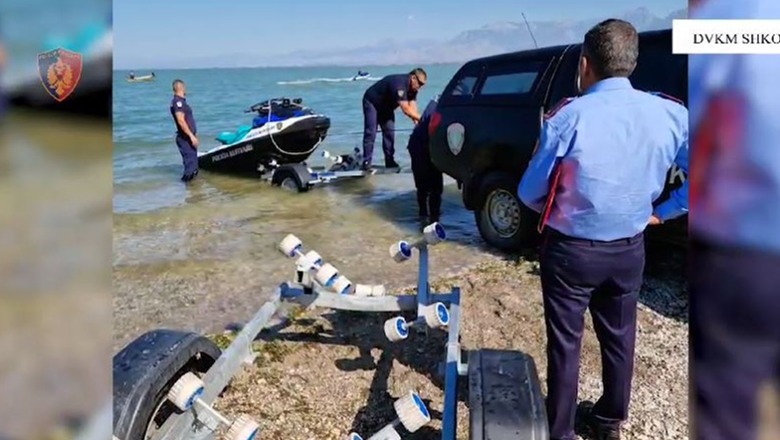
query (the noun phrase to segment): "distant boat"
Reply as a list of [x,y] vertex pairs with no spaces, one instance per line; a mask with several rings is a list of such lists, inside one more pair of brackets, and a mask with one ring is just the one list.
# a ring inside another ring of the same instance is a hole
[[153,71],[150,75],[138,76],[137,76],[131,74],[127,79],[127,81],[131,83],[144,82],[150,82],[155,80],[156,77]]
[[354,81],[362,79],[366,79],[370,77],[370,73],[368,72],[364,72],[361,70],[359,70],[357,74],[352,78],[352,81]]

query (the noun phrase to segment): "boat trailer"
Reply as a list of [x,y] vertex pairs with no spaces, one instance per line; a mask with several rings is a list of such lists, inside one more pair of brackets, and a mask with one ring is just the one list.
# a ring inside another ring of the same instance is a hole
[[329,167],[323,166],[309,167],[305,162],[279,165],[274,162],[260,170],[262,176],[274,185],[286,190],[297,192],[305,192],[316,186],[329,183],[336,180],[347,178],[361,178],[373,175],[384,174],[396,174],[401,172],[400,168],[373,167],[368,170],[361,170],[363,156],[359,149],[355,148],[352,154],[335,155],[327,151],[322,151],[322,157],[333,163]]
[[[411,329],[446,328],[448,335],[444,351],[444,400],[441,440],[456,440],[458,379],[463,376],[468,378],[469,440],[548,439],[547,422],[541,389],[534,361],[529,355],[516,351],[479,349],[468,352],[467,362],[463,362],[459,334],[461,318],[461,292],[457,286],[445,293],[430,292],[428,265],[430,248],[446,240],[446,232],[440,224],[434,223],[424,228],[422,235],[413,241],[399,241],[390,246],[390,256],[397,264],[409,261],[418,250],[418,276],[416,293],[409,295],[388,295],[383,285],[354,284],[312,249],[304,253],[302,240],[291,234],[279,242],[279,250],[287,257],[296,261],[295,279],[280,285],[273,295],[240,331],[228,347],[222,352],[210,339],[196,333],[167,330],[155,330],[140,336],[113,357],[114,395],[114,440],[213,440],[220,425],[225,426],[224,440],[259,440],[263,437],[258,423],[245,414],[231,420],[213,409],[214,402],[244,366],[253,362],[257,355],[253,350],[253,342],[269,323],[283,302],[313,307],[366,312],[393,312],[416,311],[416,319],[409,321],[400,316],[387,320],[384,325],[385,336],[391,343],[401,343],[408,338]],[[410,391],[394,402],[396,417],[367,440],[398,440],[431,422],[431,414],[418,393]],[[344,440],[363,440],[362,433],[345,433]]]

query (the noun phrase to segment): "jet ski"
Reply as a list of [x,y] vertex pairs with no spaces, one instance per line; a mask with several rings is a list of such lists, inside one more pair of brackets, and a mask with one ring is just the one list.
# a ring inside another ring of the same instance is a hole
[[154,81],[156,77],[154,73],[153,71],[150,75],[136,76],[128,76],[127,81],[131,83],[144,82],[149,82]]
[[221,145],[198,154],[199,166],[204,169],[228,173],[263,173],[284,164],[301,163],[311,155],[325,138],[330,127],[330,119],[303,105],[302,98],[277,98],[258,103],[245,110],[245,113],[256,113],[251,125],[240,126],[236,132],[222,132],[216,139]]
[[361,70],[359,70],[357,74],[352,78],[352,81],[360,80],[361,79],[365,79],[371,76],[369,72],[364,72]]

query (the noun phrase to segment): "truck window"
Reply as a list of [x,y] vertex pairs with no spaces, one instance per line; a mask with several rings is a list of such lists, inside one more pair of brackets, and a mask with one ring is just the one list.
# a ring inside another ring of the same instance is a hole
[[515,59],[497,61],[491,65],[486,66],[484,76],[478,83],[478,90],[474,99],[485,105],[536,105],[537,97],[537,89],[547,66],[550,64],[550,60],[542,61],[538,59]]
[[480,92],[481,95],[519,94],[525,94],[530,92],[539,74],[538,70],[529,72],[522,72],[488,75],[485,80]]
[[451,92],[451,96],[456,96],[473,95],[476,84],[479,78],[475,75],[469,75],[461,78],[457,80]]

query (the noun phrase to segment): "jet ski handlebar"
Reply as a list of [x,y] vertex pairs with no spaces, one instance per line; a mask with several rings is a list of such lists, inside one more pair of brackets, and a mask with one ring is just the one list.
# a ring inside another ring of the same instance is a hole
[[298,107],[302,107],[302,98],[275,98],[255,104],[245,111],[245,113],[252,113],[264,111],[268,111],[271,106],[276,106],[280,107],[287,108],[294,106]]

